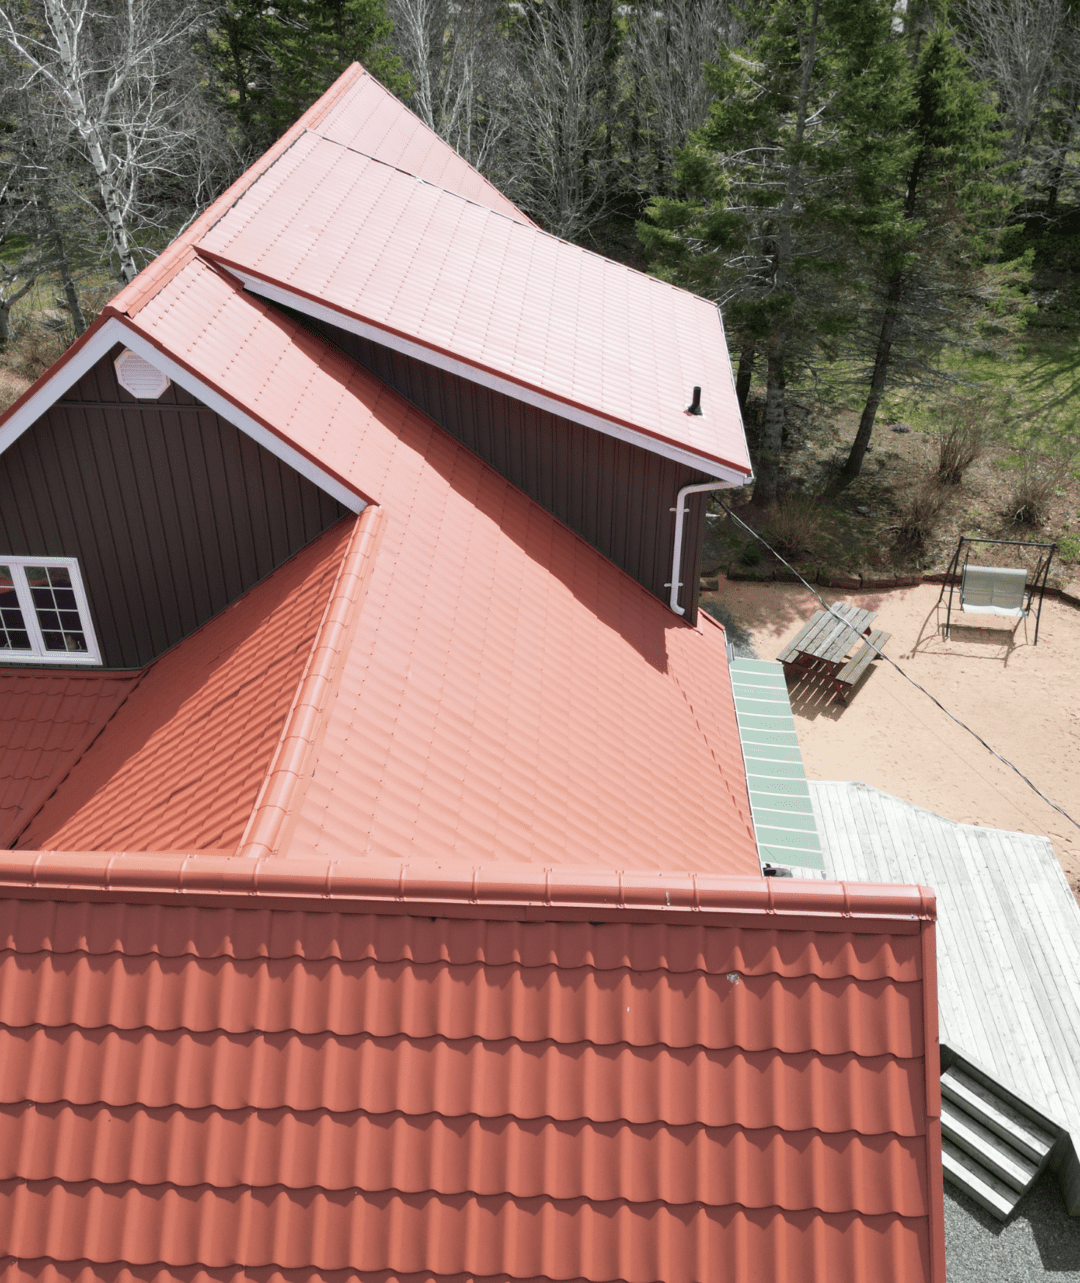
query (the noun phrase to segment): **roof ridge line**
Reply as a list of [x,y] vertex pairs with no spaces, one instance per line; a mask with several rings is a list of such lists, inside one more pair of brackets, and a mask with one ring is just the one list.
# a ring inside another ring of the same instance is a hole
[[791,917],[853,924],[856,920],[932,922],[936,915],[936,894],[928,887],[685,873],[654,873],[568,866],[552,870],[507,863],[473,867],[468,874],[443,874],[437,865],[423,876],[411,875],[409,862],[390,857],[359,857],[345,861],[304,857],[254,858],[174,852],[20,850],[0,851],[0,886],[50,892],[111,892],[246,898],[386,907],[391,912],[409,912],[413,906],[454,906],[475,914],[487,908],[529,906],[546,913],[583,908],[615,911],[619,916],[636,911],[675,916],[703,912],[728,912],[770,921]]
[[[539,227],[533,220],[501,191],[485,174],[446,139],[442,137],[439,133],[402,100],[389,90],[361,64],[357,63],[361,68],[364,77],[377,86],[390,99],[402,107],[414,117],[428,134],[452,152],[454,156],[465,164],[472,172],[518,211],[530,226]],[[337,142],[320,134],[318,136],[326,141]],[[407,173],[412,171],[401,171]]]
[[[386,160],[360,148],[325,135],[310,127],[307,131],[319,140],[346,150],[355,155],[360,156],[384,167],[389,168],[402,175],[413,179],[420,184],[431,187],[436,191],[447,195],[514,223],[531,229],[543,235],[562,241],[562,238],[556,237],[531,219],[520,210],[521,218],[516,218],[500,210],[494,209],[480,201],[454,191],[399,165]],[[474,172],[495,190],[500,191],[477,170],[470,165]],[[562,242],[589,253],[595,253],[568,241]],[[461,160],[460,154],[455,152]]]
[[307,766],[328,713],[328,698],[334,688],[334,679],[373,566],[382,524],[383,507],[369,503],[356,519],[279,740],[251,814],[236,850],[237,857],[261,859],[277,856],[288,819],[294,814],[307,774]]
[[330,109],[357,78],[357,73],[368,75],[359,63],[352,63],[285,133],[199,214],[195,216],[173,241],[114,296],[109,305],[128,315],[135,315],[163,286],[183,263],[185,253],[194,251],[197,242],[300,137]]
[[[554,241],[640,277],[654,285],[687,295],[711,308],[719,314],[719,304],[695,291],[678,286],[669,281],[605,255],[596,250],[556,235],[530,219],[524,223],[508,214],[440,185],[360,149],[325,136],[312,127],[304,130],[322,141],[327,142],[403,175],[448,196],[474,206],[488,213],[525,228]],[[473,170],[483,178],[479,170]]]

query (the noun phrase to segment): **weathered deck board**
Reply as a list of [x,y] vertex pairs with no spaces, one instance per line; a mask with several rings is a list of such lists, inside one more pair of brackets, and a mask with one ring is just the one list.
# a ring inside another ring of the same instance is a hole
[[[992,1074],[1003,1086],[1069,1131],[1073,1140],[1072,1175],[1080,1174],[1080,911],[1047,838],[959,824],[859,783],[807,782],[830,877],[854,880],[920,883],[934,887],[938,901],[939,1005],[942,1042]],[[1071,1212],[1080,1215],[1080,1183],[1074,1182]]]

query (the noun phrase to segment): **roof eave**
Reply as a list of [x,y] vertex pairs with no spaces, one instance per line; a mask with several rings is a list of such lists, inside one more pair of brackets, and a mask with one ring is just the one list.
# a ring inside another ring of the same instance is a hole
[[241,265],[221,254],[199,247],[197,254],[234,278],[253,294],[378,343],[546,411],[571,420],[717,478],[719,486],[732,489],[751,483],[753,476],[749,461],[731,460],[688,449],[637,424],[601,414],[587,406],[554,395],[541,388],[475,362],[373,320],[331,304],[293,286],[287,286],[247,266]]
[[44,414],[117,343],[124,344],[168,376],[197,399],[285,462],[351,511],[358,512],[371,500],[348,480],[293,442],[266,420],[238,402],[221,388],[210,383],[186,361],[166,348],[129,317],[109,306],[82,337],[0,418],[0,455],[5,451]]

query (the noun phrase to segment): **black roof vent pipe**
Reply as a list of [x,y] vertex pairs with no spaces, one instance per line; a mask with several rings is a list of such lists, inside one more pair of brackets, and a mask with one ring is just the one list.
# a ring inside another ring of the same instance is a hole
[[693,389],[692,401],[686,411],[691,415],[700,416],[704,415],[701,406],[701,387],[695,386]]

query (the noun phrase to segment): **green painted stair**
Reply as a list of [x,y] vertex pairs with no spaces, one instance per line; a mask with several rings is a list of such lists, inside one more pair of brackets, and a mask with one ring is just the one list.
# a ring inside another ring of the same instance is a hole
[[820,876],[825,868],[782,666],[778,662],[735,658],[729,665],[760,862],[766,865],[792,868],[797,875]]

